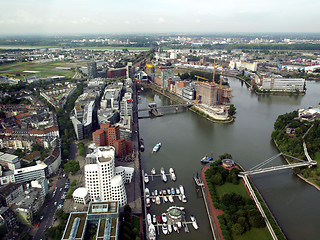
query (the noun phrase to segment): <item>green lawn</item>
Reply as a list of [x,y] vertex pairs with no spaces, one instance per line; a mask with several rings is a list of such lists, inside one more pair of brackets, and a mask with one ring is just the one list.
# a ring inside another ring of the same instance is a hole
[[249,198],[248,191],[247,193],[246,189],[242,183],[243,182],[241,182],[237,185],[230,183],[226,182],[226,183],[220,186],[216,185],[215,188],[216,186],[217,193],[219,197],[223,195],[225,193],[236,193],[240,195],[245,198]]
[[134,216],[133,217],[133,225],[135,229],[136,227],[139,232],[140,230],[140,217]]
[[320,152],[316,152],[314,158],[315,161],[319,162],[320,160]]
[[[48,77],[58,75],[62,75],[68,78],[69,78],[73,77],[74,73],[73,71],[69,72],[59,71],[60,70],[55,71],[56,67],[68,67],[65,62],[54,62],[44,63],[24,62],[17,62],[19,63],[5,64],[1,65],[0,68],[0,74],[2,75],[6,75],[14,77],[17,75],[15,74],[21,74],[18,78],[23,79],[24,77],[22,76],[29,76],[40,75],[43,77]],[[38,73],[26,73],[22,71],[41,71]]]
[[232,236],[234,240],[268,240],[272,239],[272,237],[269,232],[267,228],[268,227],[266,227],[261,229],[255,228],[253,228],[249,231],[248,231],[243,234],[239,236],[234,235]]

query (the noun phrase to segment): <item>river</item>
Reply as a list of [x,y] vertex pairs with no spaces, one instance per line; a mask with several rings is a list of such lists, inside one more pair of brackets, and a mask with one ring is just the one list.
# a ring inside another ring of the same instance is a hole
[[[307,94],[303,96],[261,96],[250,92],[247,87],[238,80],[233,78],[229,78],[230,86],[233,90],[232,102],[237,108],[236,118],[234,122],[229,124],[213,123],[188,110],[183,112],[166,114],[158,118],[148,118],[146,113],[139,113],[139,116],[147,116],[139,120],[140,136],[144,139],[145,150],[142,154],[142,168],[149,173],[154,166],[158,172],[162,166],[167,170],[172,167],[176,170],[177,178],[176,182],[169,181],[165,184],[158,179],[148,184],[150,190],[158,189],[184,184],[189,202],[184,205],[176,198],[176,206],[185,206],[187,216],[194,213],[200,227],[196,232],[190,225],[190,233],[179,233],[185,239],[195,239],[201,235],[201,239],[208,239],[212,238],[203,199],[197,195],[192,177],[196,172],[200,172],[202,166],[199,160],[206,154],[211,155],[215,158],[226,152],[232,154],[234,160],[239,163],[247,170],[261,162],[277,154],[278,150],[271,141],[271,134],[273,130],[273,125],[278,115],[298,109],[317,105],[320,100],[319,94],[320,90],[320,82],[307,81]],[[319,219],[320,211],[320,192],[294,175],[292,170],[283,170],[278,172],[261,174],[252,178],[257,188],[258,188],[288,239],[292,240],[309,239],[319,239],[320,233],[320,223]],[[144,90],[140,95],[139,108],[145,108],[149,102],[156,102],[159,106],[171,104],[168,99],[150,90]],[[159,206],[152,206],[150,210],[151,214],[160,214],[171,205],[167,203]],[[153,147],[157,142],[162,142],[162,148],[155,154],[151,153]],[[267,166],[285,164],[284,159],[278,158]],[[166,239],[177,239],[177,232],[166,237]],[[164,239],[163,234],[157,239]]]

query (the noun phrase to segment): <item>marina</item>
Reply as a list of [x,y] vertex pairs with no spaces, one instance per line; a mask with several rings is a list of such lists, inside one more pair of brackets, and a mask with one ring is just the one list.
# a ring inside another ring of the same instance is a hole
[[176,180],[176,176],[175,172],[173,168],[169,168],[169,172],[170,173],[166,174],[165,170],[162,166],[159,172],[161,174],[156,174],[156,169],[152,167],[151,174],[148,175],[143,169],[141,174],[144,176],[144,195],[145,205],[147,209],[146,221],[147,239],[155,239],[161,234],[165,235],[169,235],[174,232],[179,233],[183,231],[186,233],[190,232],[189,228],[190,224],[195,230],[199,229],[196,219],[194,215],[190,215],[190,221],[186,219],[185,207],[176,205],[168,207],[165,212],[163,212],[159,215],[149,213],[153,210],[151,202],[155,204],[154,206],[159,206],[163,204],[186,204],[187,202],[186,192],[183,185],[176,186],[164,187],[160,189],[149,189],[145,184],[149,183],[149,176],[152,182],[155,180],[159,180],[159,176],[162,180],[164,176],[170,176],[171,180],[174,181]]

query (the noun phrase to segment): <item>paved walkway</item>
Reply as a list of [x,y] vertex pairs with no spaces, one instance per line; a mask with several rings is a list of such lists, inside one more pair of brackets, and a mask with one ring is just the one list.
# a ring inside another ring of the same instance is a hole
[[[218,218],[217,218],[218,216],[223,214],[224,212],[221,210],[214,207],[213,203],[208,187],[205,176],[205,171],[211,167],[208,166],[204,166],[201,172],[201,176],[204,184],[205,192],[205,196],[203,197],[206,197],[208,205],[209,205],[210,213],[211,217],[213,217],[213,219],[214,229],[216,233],[214,233],[217,239],[219,239],[223,240],[223,236],[221,230]],[[216,234],[217,233],[219,234]]]

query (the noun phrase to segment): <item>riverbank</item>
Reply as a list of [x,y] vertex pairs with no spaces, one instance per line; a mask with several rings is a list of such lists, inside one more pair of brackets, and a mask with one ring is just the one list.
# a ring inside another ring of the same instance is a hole
[[[320,191],[320,187],[314,183],[304,177],[300,174],[299,173],[295,173],[295,175],[307,183],[311,185],[317,189],[319,191]],[[275,140],[272,140],[274,144],[280,153],[281,153],[281,150],[280,150],[278,145]],[[284,160],[288,163],[286,164],[291,164],[289,160],[288,160],[286,156],[283,156]]]
[[[234,117],[230,116],[224,120],[224,119],[215,118],[215,114],[211,113],[210,113],[204,109],[198,106],[194,106],[188,109],[192,110],[191,111],[199,115],[212,122],[217,123],[230,123],[234,121]],[[157,86],[154,84],[140,84],[141,86],[145,88],[149,88],[166,97],[178,103],[182,104],[186,104],[188,102],[187,101],[178,96],[166,91],[162,90]]]

